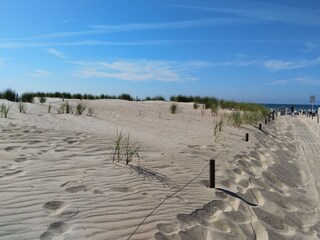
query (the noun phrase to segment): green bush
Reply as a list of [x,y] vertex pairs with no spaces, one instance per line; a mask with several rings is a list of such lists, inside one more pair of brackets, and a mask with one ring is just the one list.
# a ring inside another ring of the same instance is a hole
[[47,99],[47,98],[43,96],[39,96],[38,98],[40,103],[45,103]]
[[9,101],[13,101],[13,103],[16,99],[16,95],[17,96],[15,91],[9,88],[0,93],[0,98],[1,98],[5,99]]
[[172,114],[176,114],[177,112],[177,105],[174,103],[173,102],[170,106],[170,111]]
[[124,94],[119,95],[118,98],[119,99],[130,101],[133,101],[133,99],[130,94],[122,93]]
[[19,99],[23,102],[35,103],[34,102],[34,97],[36,97],[36,94],[32,92],[25,92],[27,93],[23,93],[21,96],[21,99]]

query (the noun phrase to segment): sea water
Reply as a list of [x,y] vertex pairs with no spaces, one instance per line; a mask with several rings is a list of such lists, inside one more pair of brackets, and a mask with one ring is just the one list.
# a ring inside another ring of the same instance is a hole
[[[305,110],[306,111],[312,110],[312,105],[310,104],[260,104],[264,106],[265,106],[269,109],[278,110],[287,108],[290,112],[293,105],[295,111]],[[313,105],[313,110],[316,111],[317,111],[320,106],[318,105]]]

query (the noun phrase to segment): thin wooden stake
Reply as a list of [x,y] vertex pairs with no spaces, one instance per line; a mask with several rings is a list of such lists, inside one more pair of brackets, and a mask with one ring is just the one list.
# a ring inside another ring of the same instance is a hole
[[209,172],[210,170],[209,179],[209,187],[211,188],[215,188],[215,161],[216,160],[212,159],[210,161],[210,166],[209,170],[210,168]]

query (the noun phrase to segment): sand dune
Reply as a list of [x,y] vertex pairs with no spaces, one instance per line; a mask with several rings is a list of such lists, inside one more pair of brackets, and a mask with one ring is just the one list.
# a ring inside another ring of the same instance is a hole
[[[169,112],[169,102],[130,102],[118,100],[96,100],[86,103],[94,108],[94,117],[57,114],[55,110],[62,101],[58,99],[48,99],[52,106],[51,114],[47,113],[47,104],[27,104],[27,114],[20,114],[14,104],[8,119],[0,119],[0,239],[128,239],[145,217],[162,203],[135,232],[130,239],[301,239],[319,239],[319,200],[318,193],[320,176],[319,149],[320,142],[317,121],[306,116],[282,117],[264,127],[264,132],[250,126],[239,128],[225,128],[216,142],[213,136],[213,118],[209,111],[203,116],[189,104],[179,104],[179,114],[173,115]],[[147,157],[129,166],[119,163],[113,164],[111,146],[117,130],[127,133],[144,147]],[[216,158],[216,189],[208,189],[208,160]],[[244,138],[246,132],[250,133],[250,141],[245,143]]]

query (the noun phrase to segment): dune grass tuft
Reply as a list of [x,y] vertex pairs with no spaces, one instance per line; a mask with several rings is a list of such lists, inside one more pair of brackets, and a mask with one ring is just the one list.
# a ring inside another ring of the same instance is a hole
[[84,103],[80,102],[76,105],[75,109],[76,107],[76,113],[77,115],[81,115],[84,111],[86,109],[86,105]]
[[126,166],[127,165],[134,160],[132,159],[137,159],[139,162],[139,159],[145,155],[142,150],[142,149],[141,145],[136,142],[134,142],[130,139],[130,135],[129,134],[125,135],[120,131],[120,133],[117,129],[117,134],[113,144],[113,149],[112,147],[113,153],[113,164],[115,161],[119,162],[123,160],[126,162]]
[[2,117],[7,118],[9,110],[10,110],[11,106],[12,105],[5,105],[3,102],[0,106],[0,117],[2,118],[4,118]]
[[20,101],[18,106],[19,112],[25,114],[26,112],[26,104],[21,101]]

